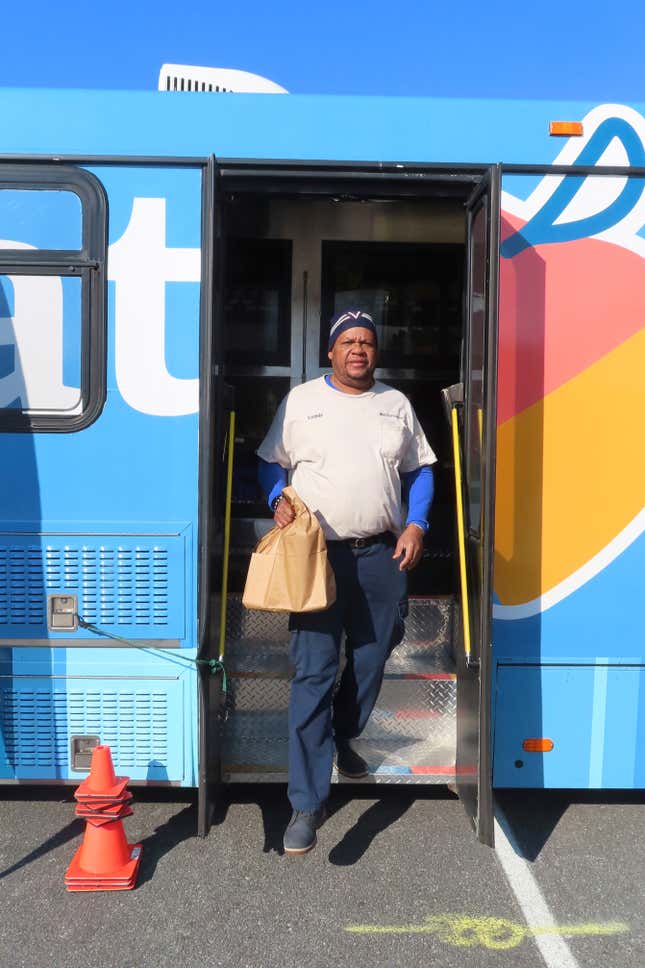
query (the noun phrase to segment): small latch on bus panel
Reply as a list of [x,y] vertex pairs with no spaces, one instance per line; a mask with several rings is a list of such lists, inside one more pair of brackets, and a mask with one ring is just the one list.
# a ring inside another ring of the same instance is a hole
[[77,595],[64,595],[58,594],[48,596],[48,629],[51,631],[63,631],[74,632],[78,629],[77,606]]

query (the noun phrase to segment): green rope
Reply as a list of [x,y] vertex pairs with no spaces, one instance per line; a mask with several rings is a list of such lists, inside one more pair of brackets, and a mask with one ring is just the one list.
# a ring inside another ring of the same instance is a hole
[[106,631],[95,625],[84,620],[81,616],[76,615],[79,626],[98,635],[121,643],[135,649],[156,655],[183,668],[189,668],[193,665],[198,666],[207,666],[212,675],[222,673],[222,691],[227,694],[227,680],[225,667],[221,660],[212,658],[208,659],[194,658],[187,656],[178,656],[172,653],[125,638]]

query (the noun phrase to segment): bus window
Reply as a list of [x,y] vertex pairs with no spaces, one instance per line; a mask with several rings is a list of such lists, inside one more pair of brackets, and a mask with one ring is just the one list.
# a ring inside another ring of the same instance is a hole
[[2,345],[0,349],[0,409],[10,409],[18,413],[64,415],[81,414],[83,403],[81,392],[82,375],[81,358],[82,283],[79,277],[47,275],[0,275],[0,324],[2,328]]
[[82,247],[82,228],[83,216],[81,199],[73,191],[3,187],[0,191],[0,227],[2,240],[0,245],[3,249],[11,247],[11,241],[19,243],[18,248],[80,251]]
[[98,416],[105,398],[105,270],[107,219],[105,197],[100,183],[83,169],[45,165],[0,165],[0,431],[72,431],[84,428]]

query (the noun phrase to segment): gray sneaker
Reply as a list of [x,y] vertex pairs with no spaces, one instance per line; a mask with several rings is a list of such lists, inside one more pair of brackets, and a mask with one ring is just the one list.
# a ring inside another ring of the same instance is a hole
[[285,832],[284,839],[284,848],[286,854],[303,854],[314,848],[317,842],[316,830],[324,823],[327,818],[326,808],[323,806],[317,810],[309,812],[295,810]]

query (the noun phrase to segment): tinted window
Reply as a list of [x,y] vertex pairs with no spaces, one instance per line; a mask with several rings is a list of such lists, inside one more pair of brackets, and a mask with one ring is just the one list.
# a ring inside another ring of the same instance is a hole
[[106,201],[99,181],[78,167],[29,164],[0,166],[0,431],[78,430],[92,422],[100,411],[105,395],[105,315]]

